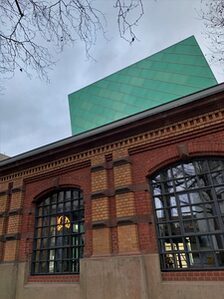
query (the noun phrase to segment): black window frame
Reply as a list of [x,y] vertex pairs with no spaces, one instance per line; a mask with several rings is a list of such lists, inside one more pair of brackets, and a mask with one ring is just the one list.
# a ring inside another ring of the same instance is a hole
[[35,214],[35,222],[33,246],[33,250],[31,264],[31,275],[56,275],[79,274],[80,270],[80,260],[83,256],[84,248],[84,207],[83,192],[77,188],[61,188],[47,194],[36,203]]
[[[155,222],[160,260],[161,270],[165,272],[170,271],[195,271],[224,270],[224,157],[201,157],[185,161],[180,161],[159,170],[150,178],[150,184],[153,201]],[[200,174],[200,165],[202,165],[201,170]]]

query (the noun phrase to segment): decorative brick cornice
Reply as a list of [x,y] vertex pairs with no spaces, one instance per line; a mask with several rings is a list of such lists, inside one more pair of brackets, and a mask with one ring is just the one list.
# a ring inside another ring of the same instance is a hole
[[123,157],[119,159],[113,160],[112,162],[114,167],[127,164],[131,164],[131,160],[129,156],[125,157]]
[[107,220],[101,220],[92,222],[92,228],[95,229],[99,229],[107,227],[108,228],[116,227],[119,225],[137,224],[142,223],[147,223],[151,224],[152,222],[152,216],[148,214],[143,214],[145,215],[135,215],[131,216],[114,218]]
[[105,164],[99,164],[101,165],[96,165],[91,167],[91,172],[96,172],[100,171],[105,170],[106,166]]
[[11,193],[22,192],[24,192],[24,187],[21,186],[21,187],[12,188],[11,191]]
[[93,192],[91,195],[91,199],[96,199],[108,196],[108,194],[107,190],[105,190],[101,191]]
[[121,194],[132,192],[144,191],[148,191],[149,189],[149,185],[146,183],[140,183],[138,184],[133,184],[122,186],[117,187],[119,188],[114,189],[110,189],[102,190],[95,192],[94,191],[91,195],[91,199],[93,200],[104,197],[112,197],[116,195]]
[[3,196],[10,194],[9,193],[9,191],[7,190],[5,191],[1,191],[0,193],[0,197]]
[[0,213],[0,217],[6,217],[16,215],[21,215],[23,210],[21,209],[23,208],[17,208],[19,209],[15,209],[8,211],[2,212]]
[[208,132],[213,126],[216,131],[219,127],[223,129],[224,109],[220,109],[215,111],[174,123],[133,136],[111,143],[85,151],[59,159],[49,163],[40,164],[36,167],[28,168],[22,171],[15,172],[9,175],[1,177],[0,181],[9,181],[14,179],[23,177],[26,179],[30,180],[34,177],[38,179],[38,176],[47,176],[49,172],[57,171],[62,172],[71,169],[86,167],[91,164],[87,161],[97,155],[109,155],[118,148],[128,149],[130,153],[131,150],[139,146],[143,146],[157,142],[161,143],[167,141],[176,139],[186,133],[192,134],[192,132],[197,133],[197,132],[201,133],[204,131]]
[[131,184],[130,186],[122,186],[115,189],[114,193],[115,195],[118,194],[128,193],[133,191]]
[[17,234],[8,234],[0,236],[0,240],[4,242],[7,241],[16,240],[20,240],[21,236],[18,232]]
[[6,213],[10,216],[23,214],[22,213],[22,208],[18,208],[20,209],[14,209],[7,212],[9,213]]
[[7,217],[8,213],[7,215],[7,212],[1,212],[0,214],[0,218],[3,217]]

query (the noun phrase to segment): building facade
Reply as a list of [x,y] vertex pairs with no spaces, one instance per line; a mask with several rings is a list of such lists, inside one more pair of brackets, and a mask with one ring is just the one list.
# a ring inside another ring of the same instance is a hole
[[78,299],[138,299],[195,298],[200,299],[223,298],[224,286],[224,136],[224,85],[222,84],[108,125],[2,161],[0,165],[0,298],[5,299],[69,298]]
[[184,40],[146,58],[139,61],[104,78],[69,95],[69,103],[72,134],[75,135],[132,115],[158,106],[218,84],[218,83],[207,62],[194,36],[192,36]]

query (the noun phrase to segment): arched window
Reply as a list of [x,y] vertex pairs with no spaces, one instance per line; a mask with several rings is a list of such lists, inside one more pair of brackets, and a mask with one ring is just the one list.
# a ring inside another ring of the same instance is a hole
[[161,264],[162,271],[217,269],[224,269],[224,159],[199,159],[188,162],[183,162],[160,171],[152,178],[151,183],[154,201],[156,223]]
[[34,247],[32,261],[31,274],[56,274],[79,273],[79,260],[83,257],[84,239],[84,215],[83,196],[81,191],[77,189],[67,189],[54,192],[43,198],[36,206],[35,225]]

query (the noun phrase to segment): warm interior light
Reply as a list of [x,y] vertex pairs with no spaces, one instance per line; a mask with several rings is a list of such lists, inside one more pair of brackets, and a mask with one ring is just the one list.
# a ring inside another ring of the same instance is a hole
[[63,228],[64,227],[69,229],[71,225],[70,220],[67,216],[58,216],[57,219],[57,231],[61,231]]

